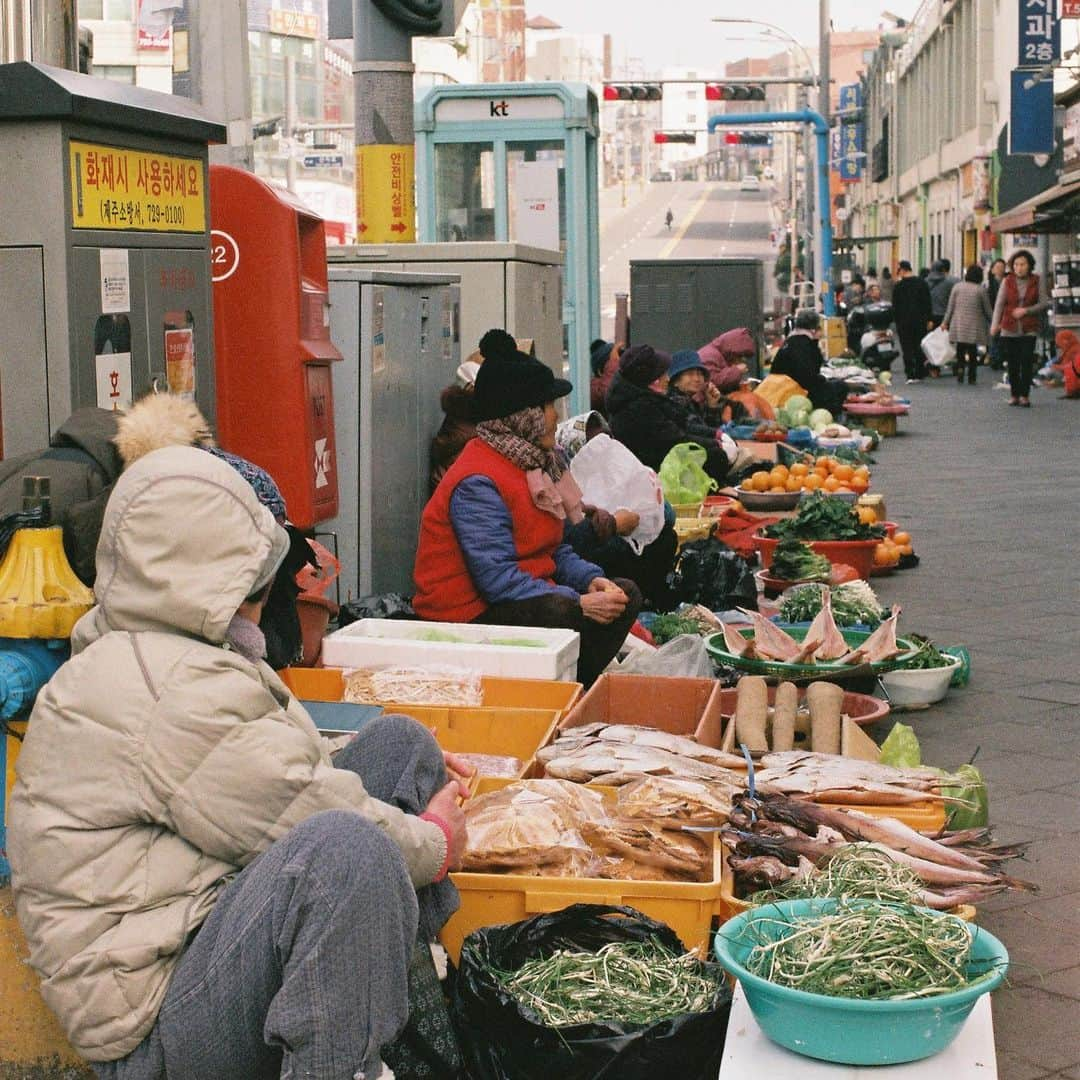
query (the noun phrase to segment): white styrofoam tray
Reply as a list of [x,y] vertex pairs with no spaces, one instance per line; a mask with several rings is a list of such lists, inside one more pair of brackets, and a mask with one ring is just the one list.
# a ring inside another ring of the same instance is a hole
[[[404,620],[362,619],[323,638],[322,661],[325,665],[348,668],[448,664],[479,671],[484,675],[568,681],[575,680],[580,645],[578,632],[572,630],[517,626],[424,622]],[[520,639],[546,642],[543,647],[490,644],[493,639]],[[464,640],[455,642],[425,640],[424,635],[432,631],[449,633]]]

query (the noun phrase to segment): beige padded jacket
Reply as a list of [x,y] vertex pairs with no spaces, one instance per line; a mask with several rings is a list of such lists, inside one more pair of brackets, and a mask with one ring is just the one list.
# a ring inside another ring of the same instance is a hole
[[222,887],[244,866],[292,827],[318,811],[349,808],[380,824],[400,847],[415,885],[431,883],[445,859],[446,843],[440,828],[369,797],[355,773],[334,768],[310,718],[266,665],[254,665],[223,644],[229,622],[273,555],[277,525],[245,481],[228,465],[199,449],[175,448],[152,452],[122,475],[109,501],[97,553],[96,607],[76,626],[72,657],[40,693],[30,720],[11,800],[8,842],[17,911],[45,997],[77,1051],[92,1062],[118,1059],[133,1050],[151,1029],[187,936],[204,921]]

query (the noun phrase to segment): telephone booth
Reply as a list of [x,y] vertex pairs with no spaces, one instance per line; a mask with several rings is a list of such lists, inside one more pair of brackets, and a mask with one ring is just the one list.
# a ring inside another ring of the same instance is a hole
[[[562,314],[564,351],[574,390],[571,409],[584,412],[589,406],[589,344],[600,332],[598,195],[597,176],[598,103],[595,94],[584,84],[547,82],[469,85],[452,84],[433,87],[417,102],[415,120],[417,147],[417,199],[420,242],[508,241],[562,252],[565,258]],[[557,367],[559,358],[541,356],[542,360]]]

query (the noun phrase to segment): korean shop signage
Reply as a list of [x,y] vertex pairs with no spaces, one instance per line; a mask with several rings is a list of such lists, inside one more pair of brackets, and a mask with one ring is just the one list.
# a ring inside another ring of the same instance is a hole
[[126,230],[161,232],[201,233],[206,230],[204,165],[200,159],[73,141],[69,145],[72,226],[77,229]]
[[862,176],[865,157],[865,125],[860,113],[856,112],[862,108],[862,88],[859,83],[842,85],[839,91],[839,111],[841,119],[840,132],[840,152],[838,164],[839,178],[843,181],[858,181]]
[[1019,46],[1017,68],[1043,67],[1060,59],[1060,24],[1057,14],[1057,0],[1019,0]]

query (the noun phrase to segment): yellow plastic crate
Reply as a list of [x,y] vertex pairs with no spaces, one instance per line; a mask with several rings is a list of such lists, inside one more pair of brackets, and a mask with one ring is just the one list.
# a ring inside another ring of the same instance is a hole
[[487,754],[520,758],[522,765],[519,776],[525,775],[537,750],[552,739],[559,717],[555,710],[546,710],[424,706],[402,704],[393,706],[393,712],[410,716],[433,731],[441,749],[452,752]]
[[[630,906],[671,927],[688,949],[708,950],[713,916],[719,898],[723,848],[715,833],[711,881],[699,883],[624,881],[589,878],[555,878],[508,874],[461,872],[450,875],[460,894],[461,906],[443,928],[440,939],[453,961],[457,963],[463,941],[468,934],[481,927],[516,922],[536,914],[556,911],[578,902]],[[481,781],[480,792],[486,788]]]
[[[582,692],[581,683],[551,680],[522,679],[494,676],[485,676],[481,678],[483,701],[482,708],[517,708],[555,710],[562,716],[575,705]],[[316,701],[341,701],[344,691],[344,668],[310,668],[290,667],[277,672],[285,684],[298,698]],[[381,703],[389,710],[398,708],[397,703]]]
[[691,519],[699,517],[702,503],[698,502],[694,502],[687,504],[672,504],[677,519]]
[[701,518],[696,517],[678,517],[675,522],[674,527],[680,548],[684,544],[694,541],[708,538],[716,524],[716,520],[712,518]]

